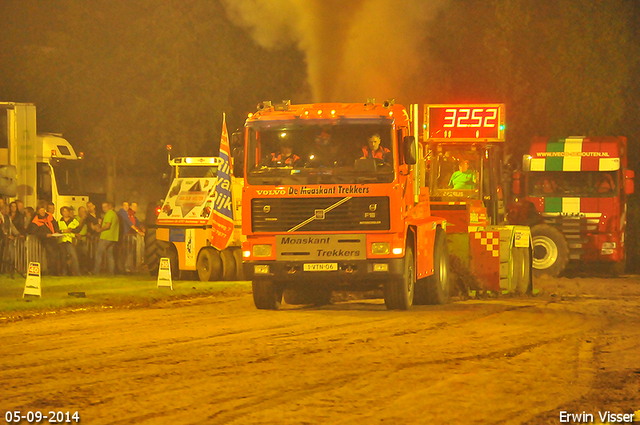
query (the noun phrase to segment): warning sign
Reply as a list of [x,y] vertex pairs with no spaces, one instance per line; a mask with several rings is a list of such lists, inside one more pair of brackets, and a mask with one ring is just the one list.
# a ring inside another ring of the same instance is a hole
[[158,275],[157,286],[159,288],[163,287],[167,287],[173,290],[172,284],[171,269],[170,259],[164,257],[160,259]]
[[23,298],[27,295],[29,295],[41,297],[41,270],[40,263],[36,262],[30,262],[29,265],[23,294]]

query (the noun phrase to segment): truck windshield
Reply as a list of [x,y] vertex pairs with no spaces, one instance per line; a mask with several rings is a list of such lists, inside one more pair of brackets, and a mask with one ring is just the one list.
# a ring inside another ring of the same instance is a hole
[[430,174],[431,176],[432,196],[436,198],[455,198],[478,199],[479,195],[480,169],[480,157],[479,153],[466,147],[444,146],[439,146],[437,151],[432,150],[430,164],[431,170]]
[[528,185],[528,190],[529,196],[538,197],[610,197],[617,196],[618,190],[618,180],[616,172],[593,171],[574,172],[548,171],[546,172],[529,172]]
[[289,184],[372,183],[385,183],[392,182],[394,178],[392,135],[391,120],[387,122],[365,123],[345,122],[320,125],[311,122],[303,124],[277,123],[267,126],[263,122],[259,126],[249,127],[247,174],[249,183],[259,185]]
[[76,195],[83,192],[83,188],[79,174],[79,169],[80,161],[75,160],[57,159],[52,158],[50,163],[54,171],[57,188],[59,195]]

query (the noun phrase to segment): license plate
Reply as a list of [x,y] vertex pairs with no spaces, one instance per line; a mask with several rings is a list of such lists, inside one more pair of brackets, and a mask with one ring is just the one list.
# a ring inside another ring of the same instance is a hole
[[311,264],[304,264],[303,266],[303,270],[306,271],[337,271],[338,269],[338,264],[336,263],[313,263]]

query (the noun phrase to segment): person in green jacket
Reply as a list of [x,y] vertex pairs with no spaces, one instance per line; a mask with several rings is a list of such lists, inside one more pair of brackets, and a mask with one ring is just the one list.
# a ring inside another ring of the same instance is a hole
[[117,214],[114,210],[114,204],[111,202],[103,202],[102,207],[105,214],[100,225],[95,231],[101,234],[98,243],[95,258],[94,274],[99,274],[104,256],[106,255],[107,270],[108,274],[115,275],[115,268],[114,247],[119,239],[119,220]]
[[454,172],[451,177],[449,183],[449,187],[456,189],[461,189],[466,190],[471,189],[475,189],[476,181],[476,174],[473,170],[469,170],[469,160],[461,160],[458,165],[460,170]]

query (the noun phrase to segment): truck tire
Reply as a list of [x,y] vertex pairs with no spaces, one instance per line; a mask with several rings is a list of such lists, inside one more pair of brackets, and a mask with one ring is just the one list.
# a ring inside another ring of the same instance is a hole
[[316,287],[312,286],[304,289],[288,289],[284,290],[284,300],[287,304],[294,305],[299,305],[312,304],[318,306],[329,305],[331,302],[332,291],[324,287]]
[[531,228],[531,232],[533,244],[533,270],[535,278],[545,275],[552,277],[557,277],[563,272],[569,260],[569,250],[567,242],[563,234],[556,228],[546,224],[540,224]]
[[196,267],[199,279],[202,281],[219,281],[222,275],[223,263],[217,250],[211,247],[205,247],[200,250],[196,263]]
[[160,258],[167,255],[166,254],[169,244],[164,241],[158,241],[156,238],[156,229],[152,228],[148,228],[145,234],[145,254],[144,263],[152,276],[157,276],[158,272]]
[[437,228],[434,246],[434,274],[421,280],[420,287],[420,301],[424,301],[425,304],[445,304],[450,302],[451,284],[450,273],[449,256],[445,232],[441,228]]
[[610,268],[610,273],[613,277],[617,277],[625,274],[627,265],[627,261],[626,252],[625,253],[622,260],[618,262],[611,263]]
[[236,279],[236,270],[237,268],[235,258],[231,249],[227,248],[220,252],[220,257],[222,261],[222,280],[227,281],[232,281]]
[[254,303],[257,309],[274,310],[278,310],[281,304],[283,295],[283,288],[281,284],[277,282],[269,280],[258,280],[256,281],[252,281],[252,288]]
[[233,250],[233,254],[235,259],[236,265],[236,280],[243,281],[245,280],[244,274],[243,263],[243,255],[242,250],[238,248]]
[[392,310],[398,309],[403,310],[409,309],[413,304],[415,285],[415,261],[413,253],[413,248],[410,244],[405,248],[404,265],[404,270],[403,277],[386,282],[384,286],[384,299],[387,309]]

